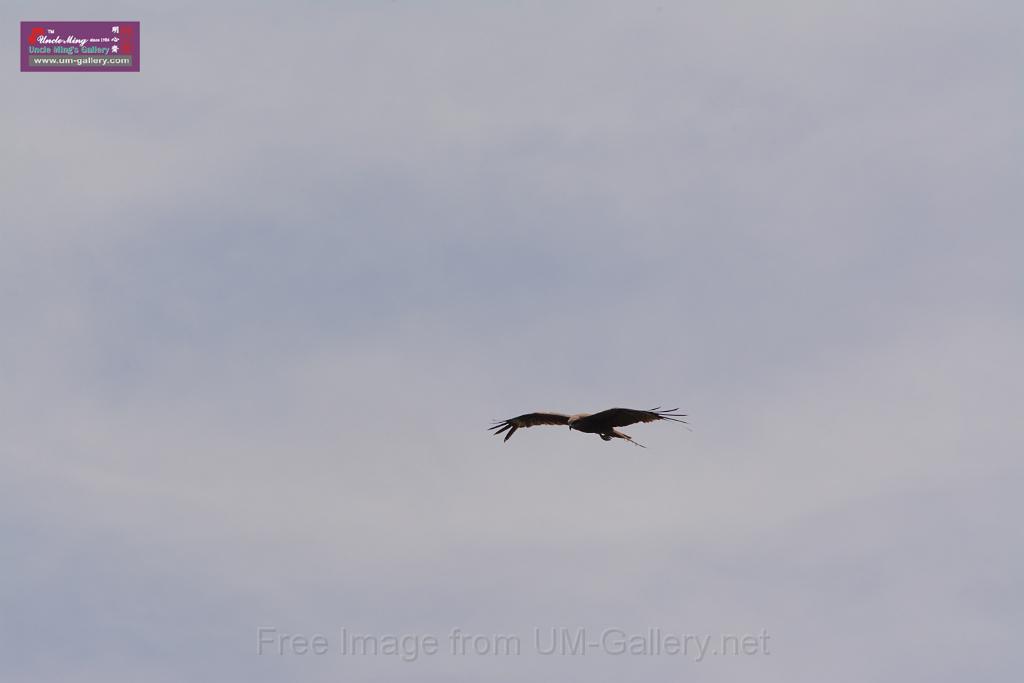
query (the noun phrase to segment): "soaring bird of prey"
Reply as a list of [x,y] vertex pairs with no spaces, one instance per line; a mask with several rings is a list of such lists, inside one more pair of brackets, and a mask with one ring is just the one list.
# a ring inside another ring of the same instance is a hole
[[531,413],[497,422],[488,429],[495,430],[494,434],[499,435],[507,430],[504,441],[508,440],[518,429],[542,425],[568,425],[569,429],[599,435],[605,442],[615,438],[623,439],[638,446],[644,447],[629,436],[617,430],[616,427],[622,427],[637,423],[644,423],[662,420],[669,420],[686,424],[682,418],[687,415],[678,413],[678,409],[663,410],[659,407],[651,410],[639,410],[623,408],[613,408],[592,414],[582,414],[568,415],[556,413]]

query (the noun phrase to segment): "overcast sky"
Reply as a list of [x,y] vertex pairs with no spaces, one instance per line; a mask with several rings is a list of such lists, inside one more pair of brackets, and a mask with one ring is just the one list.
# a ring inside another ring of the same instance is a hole
[[[5,50],[0,83],[0,676],[6,681],[627,681],[1006,681],[1021,677],[1024,594],[1021,407],[1024,372],[1022,4],[996,1],[702,2],[108,2],[94,5],[4,1],[0,17],[9,48],[22,19],[141,19],[141,74],[19,74],[16,50]],[[707,635],[768,633],[768,654],[730,656],[538,655],[533,630]],[[613,406],[682,408],[694,431],[667,422],[626,429],[649,449],[552,428],[521,431],[504,445],[485,431],[491,420],[536,410],[587,412]],[[394,656],[342,656],[340,628],[363,634],[437,636],[442,652],[407,663]],[[446,638],[453,631],[521,637],[521,656],[451,656]],[[329,638],[327,655],[257,655],[258,627]]]

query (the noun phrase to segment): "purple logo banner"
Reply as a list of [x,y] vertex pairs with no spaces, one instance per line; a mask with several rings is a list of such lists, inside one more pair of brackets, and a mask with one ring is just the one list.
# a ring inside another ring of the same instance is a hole
[[21,72],[43,71],[48,72],[140,72],[140,21],[22,21],[21,25],[20,38]]

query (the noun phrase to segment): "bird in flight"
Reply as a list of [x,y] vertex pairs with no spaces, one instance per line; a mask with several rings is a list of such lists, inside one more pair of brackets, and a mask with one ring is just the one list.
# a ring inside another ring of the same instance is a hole
[[605,442],[615,438],[623,439],[641,447],[645,447],[615,428],[633,424],[669,420],[686,424],[683,418],[687,415],[678,413],[678,409],[663,410],[659,407],[651,410],[639,410],[623,408],[613,408],[593,414],[582,414],[568,415],[556,413],[531,413],[497,422],[490,428],[496,436],[507,431],[503,441],[508,440],[518,429],[542,425],[568,425],[569,429],[599,435]]

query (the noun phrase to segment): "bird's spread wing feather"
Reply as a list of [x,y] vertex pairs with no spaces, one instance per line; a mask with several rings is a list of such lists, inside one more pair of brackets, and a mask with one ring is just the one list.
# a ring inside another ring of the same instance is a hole
[[569,416],[555,413],[538,413],[525,414],[520,416],[497,422],[490,428],[497,435],[503,432],[508,431],[504,439],[505,442],[510,438],[517,429],[542,425],[564,425],[568,424]]
[[621,408],[613,408],[593,414],[580,420],[576,424],[585,423],[586,426],[603,431],[618,427],[622,427],[637,423],[645,423],[660,420],[669,420],[684,423],[685,414],[678,413],[678,409],[663,410],[659,407],[651,410],[640,410]]

